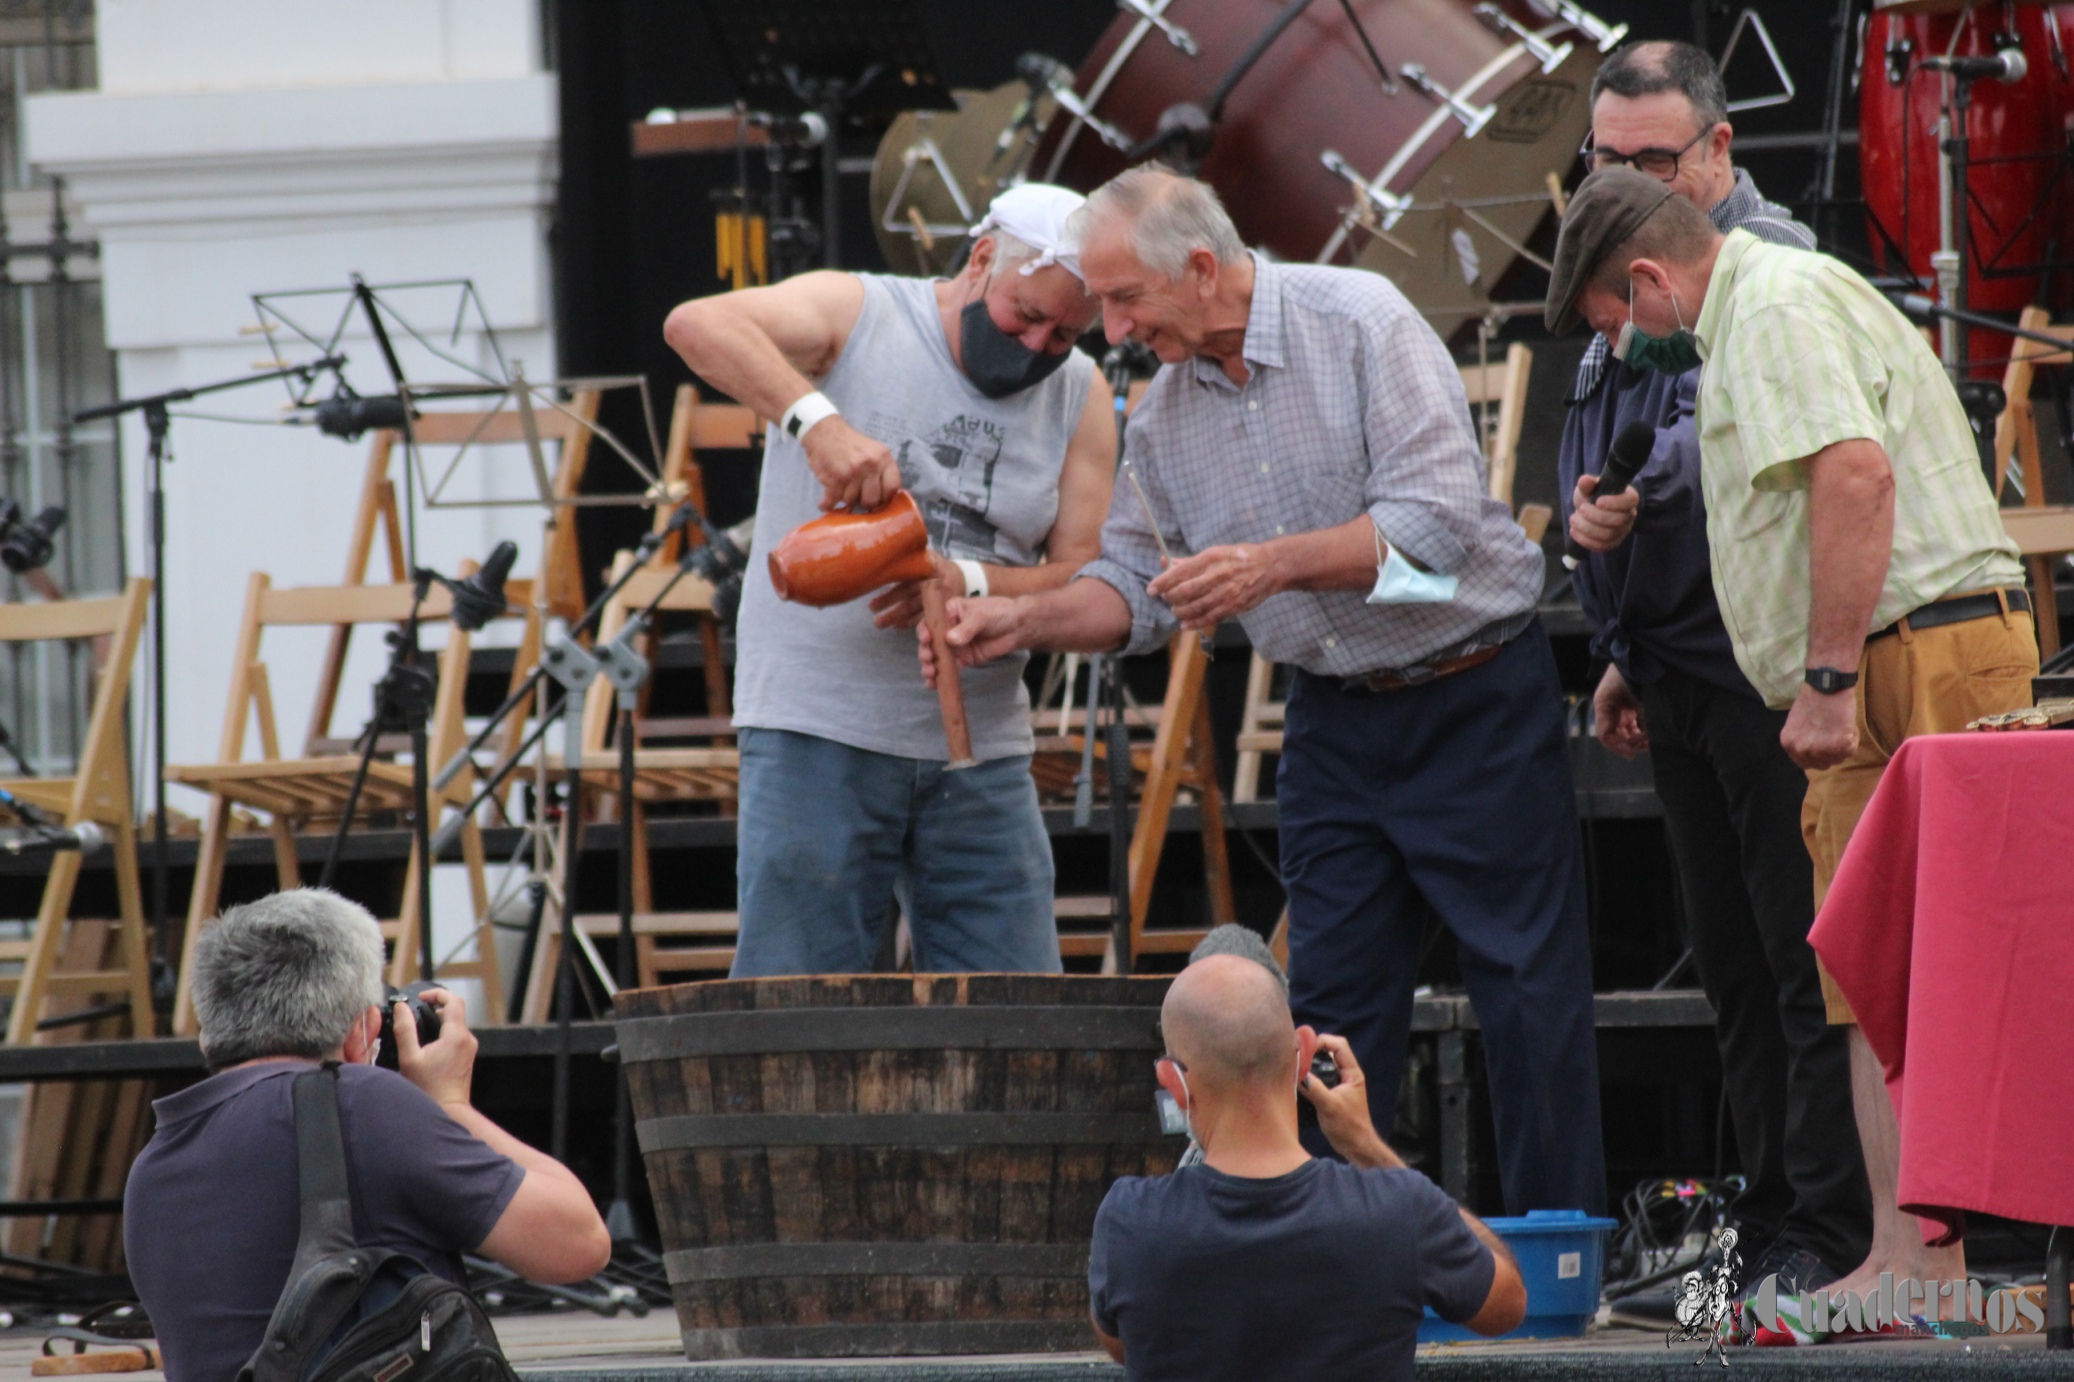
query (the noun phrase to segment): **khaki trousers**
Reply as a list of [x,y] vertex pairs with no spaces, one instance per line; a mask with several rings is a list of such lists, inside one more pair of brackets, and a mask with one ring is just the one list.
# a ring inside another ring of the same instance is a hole
[[[1918,631],[1902,621],[1898,632],[1867,643],[1861,658],[1856,698],[1859,744],[1851,758],[1834,767],[1808,772],[1809,787],[1802,810],[1802,831],[1814,868],[1815,903],[1818,913],[1852,834],[1892,757],[1904,740],[1917,735],[1963,731],[1970,720],[2029,706],[2039,659],[2031,615],[2004,609],[2003,614]],[[1820,974],[1829,1021],[1837,1026],[1856,1022],[1848,1003],[1825,969]]]

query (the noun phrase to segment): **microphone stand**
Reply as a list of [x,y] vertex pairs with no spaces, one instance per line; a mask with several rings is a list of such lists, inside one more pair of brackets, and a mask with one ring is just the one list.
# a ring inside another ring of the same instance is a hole
[[418,635],[422,606],[437,575],[423,567],[414,571],[413,603],[404,627],[387,635],[392,648],[389,668],[375,687],[375,709],[363,734],[359,761],[317,886],[331,887],[381,734],[385,731],[408,731],[412,757],[413,835],[418,864],[417,875],[420,980],[432,982],[435,968],[431,905],[432,853],[429,820],[428,720],[438,691],[435,677],[423,666]]
[[[1106,741],[1109,848],[1109,882],[1112,909],[1110,950],[1120,974],[1128,975],[1132,968],[1132,926],[1129,857],[1131,826],[1129,807],[1132,776],[1121,653],[1113,655],[1091,654],[1082,771],[1076,779],[1075,826],[1084,829],[1091,819],[1093,757],[1098,706],[1106,689],[1110,710]],[[1125,455],[1128,398],[1132,375],[1129,350],[1120,346],[1104,356],[1103,369],[1112,390],[1118,465],[1120,469]]]
[[344,355],[330,355],[316,361],[110,403],[75,412],[70,420],[76,425],[140,411],[148,433],[146,477],[152,614],[151,671],[152,715],[152,770],[154,791],[152,924],[156,949],[150,982],[154,1010],[161,1016],[170,1013],[176,989],[169,929],[169,879],[165,766],[167,733],[165,616],[166,604],[163,467],[172,460],[169,444],[170,420],[168,405],[261,382],[300,377],[306,384],[319,372],[341,368],[346,362]]
[[[615,958],[615,990],[633,986],[632,853],[632,806],[634,791],[633,713],[650,665],[632,647],[670,592],[695,567],[690,548],[670,580],[612,639],[594,651],[585,650],[568,634],[542,653],[541,668],[565,689],[559,711],[565,731],[561,917],[561,946],[556,972],[557,1036],[554,1061],[552,1146],[559,1161],[566,1154],[571,1070],[574,968],[578,946],[576,894],[581,835],[582,743],[584,712],[591,685],[601,672],[616,688],[619,704],[618,794],[620,803],[618,952]],[[614,1196],[606,1221],[616,1244],[635,1237],[630,1203],[632,1140],[630,1103],[623,1071],[618,1083],[615,1129]],[[632,563],[600,600],[600,606],[628,582],[640,563]]]

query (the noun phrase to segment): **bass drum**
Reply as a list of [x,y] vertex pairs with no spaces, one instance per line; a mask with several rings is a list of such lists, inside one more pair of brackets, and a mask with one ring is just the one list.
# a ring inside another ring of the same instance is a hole
[[897,116],[882,139],[872,168],[869,192],[876,236],[892,273],[941,277],[962,260],[966,234],[1001,190],[1022,181],[1030,156],[1055,107],[1051,94],[1018,80],[989,91],[953,91],[956,111],[910,111]]
[[[1921,67],[1923,57],[1940,54],[1990,55],[2002,47],[1997,34],[2010,25],[2026,60],[2027,72],[2019,82],[1975,81],[1967,122],[1969,145],[1966,294],[1971,311],[2013,312],[2040,299],[2049,261],[2074,258],[2074,166],[2069,133],[2074,117],[2074,5],[2017,4],[1954,13],[1873,13],[1866,22],[1859,89],[1861,177],[1874,259],[1886,273],[1914,277],[1935,290],[1932,256],[1940,246],[1940,180],[1937,137],[1944,87],[1943,74]],[[1974,328],[1967,333],[1966,355],[1977,378],[1999,379],[2013,339],[2003,333]]]
[[[1588,87],[1597,64],[1624,34],[1565,1],[1555,22],[1527,3],[1473,6],[1453,0],[1353,0],[1350,11],[1331,0],[1313,0],[1266,49],[1230,92],[1198,174],[1218,190],[1243,238],[1285,260],[1362,265],[1392,278],[1444,337],[1486,311],[1491,291],[1551,206],[1551,181],[1568,173],[1589,126]],[[1162,114],[1180,103],[1209,104],[1218,85],[1288,9],[1276,0],[1149,0],[1115,20],[1077,74],[1075,87],[1091,119],[1060,111],[1037,150],[1029,176],[1088,190],[1127,166],[1115,143],[1144,140],[1159,129]]]

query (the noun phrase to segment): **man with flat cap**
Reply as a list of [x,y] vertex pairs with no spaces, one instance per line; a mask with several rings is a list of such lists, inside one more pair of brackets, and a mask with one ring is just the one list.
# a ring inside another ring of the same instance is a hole
[[[1599,742],[1625,758],[1645,752],[1672,846],[1690,953],[1713,1010],[1726,1098],[1746,1185],[1731,1207],[1756,1281],[1774,1273],[1788,1297],[1821,1285],[1863,1259],[1870,1231],[1870,1202],[1855,1127],[1842,1113],[1850,1080],[1846,1034],[1828,1024],[1809,931],[1814,919],[1811,866],[1798,826],[1808,780],[1779,743],[1785,713],[1768,708],[1737,665],[1713,590],[1694,409],[1701,371],[1686,345],[1640,347],[1630,332],[1619,355],[1608,337],[1592,336],[1571,390],[1557,458],[1566,529],[1583,551],[1572,585],[1595,629],[1591,650],[1606,666],[1593,700]],[[1622,47],[1604,61],[1592,81],[1592,133],[1584,155],[1588,168],[1631,166],[1698,206],[1723,233],[1740,227],[1769,243],[1812,249],[1816,238],[1733,164],[1725,93],[1715,59],[1691,44],[1647,40]],[[1638,421],[1656,430],[1646,464],[1625,493],[1595,503],[1599,474],[1616,437]],[[1658,1327],[1673,1325],[1677,1291],[1667,1288],[1614,1301],[1616,1316]]]
[[[769,418],[753,546],[765,553],[796,525],[837,506],[872,509],[905,488],[924,513],[944,590],[959,597],[1055,588],[1096,554],[1115,464],[1111,394],[1088,357],[1073,348],[1098,311],[1082,283],[1065,223],[1083,198],[1062,188],[1027,183],[1001,195],[972,233],[970,260],[954,279],[930,280],[828,271],[685,303],[670,313],[664,335],[696,374]],[[865,602],[820,609],[779,601],[763,560],[750,563],[739,617],[735,717],[741,752],[736,976],[869,971],[895,898],[908,921],[917,970],[1024,972],[1058,970],[1051,852],[1029,769],[1033,743],[1020,657],[965,678],[964,692],[977,766],[949,771],[939,705],[917,674],[907,630],[920,619],[920,590],[898,585]]]
[[1388,280],[1359,269],[1277,263],[1248,251],[1208,185],[1149,165],[1123,173],[1088,198],[1081,261],[1111,339],[1146,343],[1163,363],[1129,424],[1125,459],[1142,486],[1118,483],[1097,560],[1060,589],[1009,599],[952,600],[951,643],[975,663],[1027,648],[1150,652],[1176,632],[1238,619],[1264,657],[1296,665],[1277,780],[1282,879],[1289,895],[1290,997],[1300,1020],[1345,1036],[1372,1078],[1368,1096],[1377,1124],[1388,1127],[1407,1047],[1417,967],[1430,917],[1448,927],[1483,1032],[1505,1207],[1596,1210],[1605,1199],[1590,961],[1568,739],[1552,653],[1536,615],[1544,560],[1501,502],[1490,498],[1458,373],[1439,338]]
[[[1564,214],[1549,299],[1550,324],[1561,332],[1583,319],[1605,336],[1649,347],[1689,347],[1703,363],[1695,407],[1714,587],[1739,666],[1769,706],[1787,711],[1780,742],[1809,778],[1801,828],[1813,865],[1817,906],[1890,756],[1907,736],[1962,729],[1969,719],[2026,705],[2038,656],[2022,569],[1979,468],[1974,441],[1949,379],[1925,341],[1890,302],[1844,264],[1820,254],[1763,243],[1744,229],[1723,236],[1704,214],[1652,177],[1613,167],[1587,176]],[[1925,1246],[1914,1219],[1895,1206],[1898,1137],[1880,1066],[1854,1025],[1849,1029],[1853,1100],[1875,1208],[1870,1255],[1835,1286],[1863,1292],[1886,1272],[1923,1281],[1963,1278],[1963,1249]],[[1831,1022],[1851,1023],[1850,1010],[1824,974]]]

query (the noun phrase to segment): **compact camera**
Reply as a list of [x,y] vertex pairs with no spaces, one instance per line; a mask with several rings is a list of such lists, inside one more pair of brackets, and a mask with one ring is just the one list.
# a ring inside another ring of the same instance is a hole
[[376,1063],[383,1068],[396,1070],[398,1049],[394,1029],[394,1004],[407,1004],[415,1023],[420,1046],[429,1045],[438,1038],[442,1026],[439,1008],[422,997],[426,991],[440,986],[428,981],[416,981],[401,988],[385,987],[381,1011],[380,1047]]

